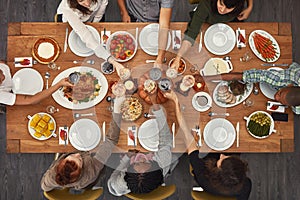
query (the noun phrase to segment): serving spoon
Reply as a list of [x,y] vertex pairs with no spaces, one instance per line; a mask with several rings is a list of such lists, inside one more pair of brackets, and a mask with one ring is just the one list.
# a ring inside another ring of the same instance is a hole
[[50,88],[49,87],[48,80],[50,77],[50,73],[48,72],[45,73],[46,85],[46,89]]

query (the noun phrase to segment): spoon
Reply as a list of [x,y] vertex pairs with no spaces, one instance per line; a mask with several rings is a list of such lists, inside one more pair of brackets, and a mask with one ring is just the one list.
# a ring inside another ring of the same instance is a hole
[[[146,63],[153,63],[157,60],[146,60]],[[163,63],[166,63],[167,59],[165,58],[164,57]]]
[[229,113],[219,113],[209,112],[208,115],[211,116],[229,116]]
[[96,62],[93,60],[79,61],[74,60],[73,63],[76,64],[80,63],[83,62],[81,63],[86,62],[88,64],[94,65],[93,64]]
[[88,116],[93,116],[96,114],[92,113],[81,113],[83,114],[79,113],[74,113],[74,117],[76,118]]
[[49,87],[48,80],[50,77],[50,73],[48,72],[45,73],[46,85],[46,89],[50,88]]

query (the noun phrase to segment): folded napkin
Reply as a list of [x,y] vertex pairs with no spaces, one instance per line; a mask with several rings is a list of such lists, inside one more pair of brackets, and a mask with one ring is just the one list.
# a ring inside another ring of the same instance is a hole
[[59,145],[68,145],[68,127],[59,127]]
[[282,104],[278,102],[268,101],[267,104],[267,109],[268,111],[277,112],[284,113],[285,111],[285,105],[282,105]]
[[130,126],[132,127],[128,127],[127,136],[128,140],[127,138],[128,142],[128,146],[136,146],[137,142],[137,127],[135,126]]
[[246,47],[246,43],[245,30],[243,29],[238,28],[236,31],[236,43],[238,48],[245,47]]
[[33,61],[32,57],[17,57],[15,58],[14,59],[15,67],[32,67],[33,65]]
[[175,50],[179,49],[181,45],[181,30],[172,30],[172,48]]

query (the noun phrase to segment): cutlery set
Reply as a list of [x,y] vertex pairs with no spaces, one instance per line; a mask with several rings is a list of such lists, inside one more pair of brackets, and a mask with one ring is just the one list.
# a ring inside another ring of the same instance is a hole
[[195,142],[196,140],[196,145],[199,147],[203,146],[202,145],[202,141],[201,130],[199,125],[196,125],[194,129],[191,130],[195,132],[196,132],[194,136]]

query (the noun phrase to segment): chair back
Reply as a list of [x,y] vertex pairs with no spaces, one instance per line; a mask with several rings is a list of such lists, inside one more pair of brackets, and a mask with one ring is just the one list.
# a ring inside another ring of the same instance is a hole
[[189,0],[189,3],[192,4],[198,4],[200,0]]
[[52,200],[95,200],[99,198],[103,193],[103,188],[91,189],[87,189],[83,191],[85,192],[78,194],[73,194],[69,192],[69,188],[66,188],[61,190],[59,189],[55,189],[48,192],[45,192],[44,190],[44,195],[47,199]]
[[236,198],[235,197],[231,197],[216,195],[211,194],[204,191],[193,191],[192,190],[191,195],[194,200],[236,200]]
[[154,190],[148,193],[142,194],[137,194],[131,193],[125,194],[125,196],[131,199],[136,200],[162,200],[167,198],[173,194],[176,190],[176,186],[174,185],[169,185],[167,186],[160,186]]

